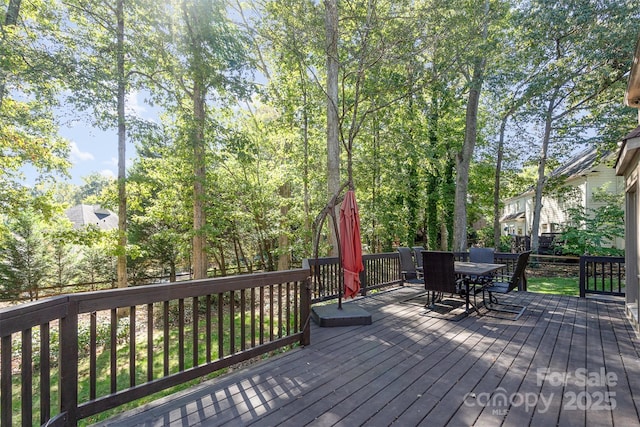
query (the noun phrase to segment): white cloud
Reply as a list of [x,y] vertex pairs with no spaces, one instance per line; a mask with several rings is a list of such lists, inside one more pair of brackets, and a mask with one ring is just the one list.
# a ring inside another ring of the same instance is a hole
[[111,166],[117,168],[118,166],[118,160],[116,157],[112,157],[108,160],[106,160],[101,163],[108,166]]
[[127,113],[133,115],[137,117],[143,117],[144,113],[147,111],[146,106],[139,101],[139,91],[132,91],[126,95],[126,100],[125,102]]
[[99,172],[101,176],[108,178],[114,179],[116,178],[116,174],[110,169],[104,169]]
[[81,151],[75,142],[71,142],[70,146],[71,148],[71,158],[80,161],[87,161],[94,160],[94,157],[92,153],[84,151],[85,152]]

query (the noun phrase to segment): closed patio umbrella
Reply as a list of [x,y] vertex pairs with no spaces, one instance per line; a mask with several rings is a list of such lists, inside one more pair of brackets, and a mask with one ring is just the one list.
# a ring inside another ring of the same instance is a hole
[[360,274],[364,269],[362,261],[362,252],[360,232],[360,225],[359,214],[354,191],[349,189],[346,194],[340,209],[340,246],[344,276],[344,297],[347,298],[356,296],[360,290]]

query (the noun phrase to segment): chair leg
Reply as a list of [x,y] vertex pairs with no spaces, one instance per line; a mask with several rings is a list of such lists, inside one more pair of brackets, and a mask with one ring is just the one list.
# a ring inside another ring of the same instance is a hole
[[526,308],[525,306],[510,304],[500,304],[495,296],[489,291],[489,305],[484,300],[484,291],[483,293],[483,301],[485,306],[488,310],[507,313],[516,314],[514,321],[519,319],[519,318],[524,312]]

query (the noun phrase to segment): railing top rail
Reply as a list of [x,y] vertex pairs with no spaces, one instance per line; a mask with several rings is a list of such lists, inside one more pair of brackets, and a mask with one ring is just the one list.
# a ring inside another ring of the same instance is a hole
[[78,311],[82,313],[118,307],[146,304],[156,302],[201,296],[217,293],[261,287],[282,283],[304,280],[311,275],[309,269],[295,269],[293,270],[259,273],[248,275],[231,276],[142,286],[123,289],[114,289],[101,291],[80,293],[70,295],[70,299],[79,303]]
[[609,262],[618,263],[622,262],[623,263],[625,262],[625,258],[624,256],[620,257],[614,256],[606,256],[588,255],[584,255],[580,257],[580,259],[588,262],[592,261],[599,262]]
[[63,295],[32,302],[21,304],[17,306],[0,309],[0,334],[4,336],[55,320],[66,316],[68,311],[68,303],[69,299],[68,295]]
[[[305,258],[303,261],[303,268],[313,265],[320,265],[318,266],[334,264],[338,262],[338,257],[320,257],[316,259],[314,258]],[[384,252],[386,253],[363,254],[363,260],[374,259],[383,259],[390,258],[399,256],[397,252]]]
[[12,307],[0,309],[0,331],[5,335],[16,332],[54,320],[59,319],[66,316],[70,302],[77,303],[79,313],[83,313],[184,298],[196,297],[211,294],[266,286],[282,283],[305,280],[310,274],[310,269],[296,269],[292,270],[260,273],[250,275],[232,276],[168,283],[141,286],[79,293],[53,297]]

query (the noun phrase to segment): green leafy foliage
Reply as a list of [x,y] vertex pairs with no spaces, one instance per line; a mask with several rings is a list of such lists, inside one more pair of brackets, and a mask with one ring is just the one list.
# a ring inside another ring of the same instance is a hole
[[[0,241],[8,243],[16,232],[9,216],[32,205],[58,264],[49,285],[57,286],[77,280],[112,283],[114,255],[126,255],[132,282],[146,284],[146,277],[190,271],[195,238],[205,237],[202,252],[214,273],[293,267],[312,252],[312,222],[327,203],[325,3],[307,0],[225,1],[172,1],[135,0],[123,2],[124,44],[118,45],[115,2],[78,0],[23,3],[15,25],[3,25],[0,48],[0,78],[4,94],[0,108]],[[582,2],[537,0],[530,2],[400,1],[381,0],[368,2],[339,1],[339,109],[342,179],[351,172],[360,209],[362,241],[367,252],[392,251],[395,245],[422,245],[431,249],[451,249],[457,212],[454,203],[459,162],[467,125],[465,119],[474,68],[480,57],[486,61],[477,118],[476,147],[470,162],[466,204],[468,237],[492,247],[490,230],[471,231],[494,215],[492,197],[499,127],[505,123],[500,199],[518,194],[535,184],[547,106],[555,107],[545,167],[549,170],[577,143],[615,143],[624,131],[636,125],[635,113],[622,108],[620,96],[638,32],[638,8],[628,1]],[[128,244],[117,247],[116,236],[92,230],[70,230],[59,224],[55,214],[67,204],[99,204],[114,211],[124,201],[115,182],[91,174],[79,188],[50,183],[69,166],[69,143],[58,136],[58,121],[87,123],[108,130],[126,123],[128,141],[135,142],[137,154],[127,170],[126,225]],[[574,225],[565,232],[567,250],[578,253],[609,250],[606,242],[619,236],[620,227],[610,222],[618,213],[601,211],[574,213]],[[118,119],[118,54],[125,53],[126,90],[159,112],[156,122],[142,120],[132,108]],[[35,191],[24,182],[24,166],[34,167],[39,177]],[[326,228],[321,234],[321,256],[331,250]],[[564,183],[547,182],[544,195]],[[196,224],[196,209],[206,219]],[[65,117],[56,116],[54,107],[61,107]]]
[[624,251],[615,247],[616,239],[624,238],[624,211],[622,207],[622,202],[618,196],[603,192],[599,192],[593,195],[594,202],[600,202],[599,206],[585,210],[581,206],[568,209],[571,223],[562,234],[560,238],[562,242],[562,253],[570,255],[594,255],[617,256],[623,255]]
[[36,213],[32,210],[26,210],[17,213],[16,217],[11,219],[8,226],[12,233],[4,239],[0,247],[0,293],[3,298],[17,298],[26,294],[31,300],[38,299],[39,289],[44,285],[49,273],[51,262],[42,222]]

